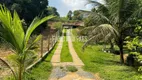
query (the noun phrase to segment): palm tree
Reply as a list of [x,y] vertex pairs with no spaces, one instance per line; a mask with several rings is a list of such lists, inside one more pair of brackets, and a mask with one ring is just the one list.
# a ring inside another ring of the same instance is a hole
[[[16,11],[15,10],[12,16],[11,12],[5,7],[6,6],[0,5],[0,25],[1,23],[0,30],[0,37],[5,41],[11,45],[11,49],[12,47],[14,53],[15,53],[13,57],[11,59],[15,66],[13,66],[9,64],[5,61],[1,59],[0,60],[6,64],[11,70],[14,75],[15,79],[18,80],[22,80],[23,78],[24,73],[26,72],[26,68],[31,61],[33,57],[32,55],[34,51],[33,48],[35,43],[39,40],[41,36],[40,35],[37,37],[35,39],[31,44],[29,44],[29,40],[32,33],[36,27],[37,27],[44,22],[54,17],[55,16],[48,16],[43,18],[37,17],[34,18],[34,19],[28,28],[26,32],[26,34],[24,31],[22,25],[22,23]],[[31,55],[32,57],[32,58],[30,57]]]
[[[102,38],[100,39],[99,37],[104,37],[106,41],[107,40],[106,37],[106,35],[108,39],[109,37],[107,36],[114,37],[110,39],[115,39],[115,41],[119,48],[120,52],[120,62],[123,63],[124,63],[123,52],[123,47],[125,36],[124,37],[125,31],[125,30],[129,29],[131,26],[131,22],[136,19],[140,18],[142,15],[141,16],[142,10],[142,1],[140,0],[104,0],[105,3],[103,4],[99,2],[90,0],[88,0],[88,4],[95,4],[94,7],[95,5],[94,9],[94,13],[93,11],[95,17],[96,23],[93,27],[89,27],[89,28],[87,27],[86,29],[92,29],[92,36],[91,37],[84,45],[83,47],[85,47],[87,44],[88,43],[92,40],[93,40],[97,41],[102,40]],[[100,30],[97,29],[98,25]],[[117,33],[119,34],[114,34],[114,32]],[[100,33],[98,32],[99,30],[100,32]],[[95,31],[95,34],[93,34],[94,33]],[[101,29],[100,27],[101,25]]]

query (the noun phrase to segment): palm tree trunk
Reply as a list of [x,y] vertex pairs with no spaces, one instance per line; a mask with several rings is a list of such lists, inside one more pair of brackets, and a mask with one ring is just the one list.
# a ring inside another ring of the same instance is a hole
[[120,29],[120,36],[119,41],[118,45],[119,43],[120,55],[120,63],[123,64],[124,64],[123,50],[123,38],[122,34],[123,36],[122,32],[123,20],[124,19],[123,16],[124,12],[123,14],[124,1],[125,0],[120,0],[119,5],[119,17],[118,26]]
[[17,80],[22,80],[22,64],[20,62],[19,71],[19,79]]
[[114,45],[112,41],[110,41],[110,47],[111,51],[114,51]]
[[122,36],[119,41],[119,45],[118,48],[119,46],[120,58],[120,63],[123,64],[124,64],[124,60],[123,53],[124,55],[123,50],[123,43]]
[[124,64],[124,60],[123,53],[123,49],[124,48],[120,47],[120,61],[123,65]]
[[22,80],[23,76],[24,67],[23,69],[24,65],[24,59],[22,58],[20,59],[19,68],[19,75],[18,80]]

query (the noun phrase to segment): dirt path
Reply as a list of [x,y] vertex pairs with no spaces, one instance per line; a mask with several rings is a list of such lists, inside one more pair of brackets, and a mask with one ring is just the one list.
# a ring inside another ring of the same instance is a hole
[[[60,60],[60,56],[62,48],[64,38],[63,40],[63,36],[61,37],[57,48],[51,60],[52,66],[53,64],[53,69],[51,74],[49,80],[96,80],[93,74],[90,73],[83,70],[81,67],[85,65],[84,64],[78,56],[75,50],[74,49],[72,42],[71,35],[71,31],[69,28],[67,31],[67,36],[66,34],[68,43],[69,50],[71,54],[73,61],[74,62],[61,62]],[[68,71],[67,71],[66,67],[68,66],[75,66],[78,70],[78,71],[73,73]]]
[[67,30],[67,38],[69,50],[73,59],[73,62],[61,62],[61,61],[60,57],[63,43],[64,38],[63,40],[64,37],[63,36],[60,38],[58,46],[51,60],[51,62],[53,66],[68,66],[69,65],[81,67],[84,66],[84,63],[81,61],[73,47],[71,36],[71,30]]

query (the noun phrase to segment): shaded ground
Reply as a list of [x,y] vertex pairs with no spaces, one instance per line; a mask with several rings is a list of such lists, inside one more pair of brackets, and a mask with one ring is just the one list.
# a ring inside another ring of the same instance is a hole
[[[10,68],[6,68],[8,67],[4,65],[6,64],[2,64],[4,63],[0,61],[0,80],[5,76],[6,76],[10,73],[11,73],[9,69]],[[2,60],[8,60],[6,59],[7,57],[7,56],[13,53],[10,49],[11,48],[7,49],[6,47],[1,47],[0,50],[0,58],[4,59]]]

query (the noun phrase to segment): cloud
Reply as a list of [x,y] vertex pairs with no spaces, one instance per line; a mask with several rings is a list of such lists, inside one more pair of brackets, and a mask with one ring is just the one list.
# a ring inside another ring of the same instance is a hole
[[96,0],[99,2],[103,4],[105,4],[105,1],[103,0]]
[[74,10],[82,9],[86,9],[85,5],[87,1],[88,0],[62,0],[63,3],[67,6],[71,8],[71,10],[75,11]]
[[[62,0],[62,1],[64,4],[65,5],[71,9],[72,11],[81,9],[85,10],[89,10],[93,7],[89,5],[86,6],[87,0]],[[104,0],[95,0],[104,4],[105,3]]]

